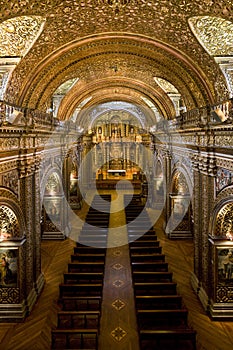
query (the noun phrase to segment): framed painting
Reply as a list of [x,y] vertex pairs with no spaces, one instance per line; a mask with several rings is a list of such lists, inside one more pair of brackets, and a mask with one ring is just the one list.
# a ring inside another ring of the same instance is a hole
[[17,287],[18,277],[18,249],[16,248],[0,248],[0,286],[3,287]]
[[217,248],[217,264],[218,268],[217,277],[217,283],[222,285],[229,286],[233,286],[233,247],[228,247],[225,247]]

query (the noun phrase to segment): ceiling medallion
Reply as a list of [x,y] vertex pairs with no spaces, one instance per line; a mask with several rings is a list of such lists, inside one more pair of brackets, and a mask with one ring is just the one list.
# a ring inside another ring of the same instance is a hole
[[131,0],[98,0],[99,3],[104,5],[108,6],[114,11],[115,15],[117,15],[121,12],[122,8],[123,8],[131,3]]

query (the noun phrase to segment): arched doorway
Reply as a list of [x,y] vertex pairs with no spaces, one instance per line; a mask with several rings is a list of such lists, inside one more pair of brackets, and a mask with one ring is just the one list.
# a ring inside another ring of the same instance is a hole
[[180,169],[175,169],[173,173],[171,185],[171,191],[169,195],[169,199],[170,217],[167,224],[167,230],[169,238],[181,238],[185,239],[193,237],[192,226],[192,214],[191,193],[188,182],[188,178],[184,171]]
[[64,239],[65,237],[66,218],[65,217],[65,195],[63,189],[62,183],[61,176],[57,170],[51,169],[44,178],[43,181],[44,187],[43,185],[42,202],[41,229],[42,239]]

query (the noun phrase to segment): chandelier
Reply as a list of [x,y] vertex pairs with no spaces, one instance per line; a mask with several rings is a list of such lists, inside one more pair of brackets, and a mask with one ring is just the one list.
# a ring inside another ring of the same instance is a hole
[[98,0],[98,1],[100,5],[102,4],[106,6],[108,6],[114,11],[115,15],[118,15],[124,7],[125,7],[131,3],[131,0]]

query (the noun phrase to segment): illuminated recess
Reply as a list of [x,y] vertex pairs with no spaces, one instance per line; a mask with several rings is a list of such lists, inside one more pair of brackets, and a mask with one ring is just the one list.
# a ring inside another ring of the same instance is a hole
[[0,205],[0,242],[6,240],[19,236],[19,225],[18,220],[14,212],[8,207],[4,205]]

